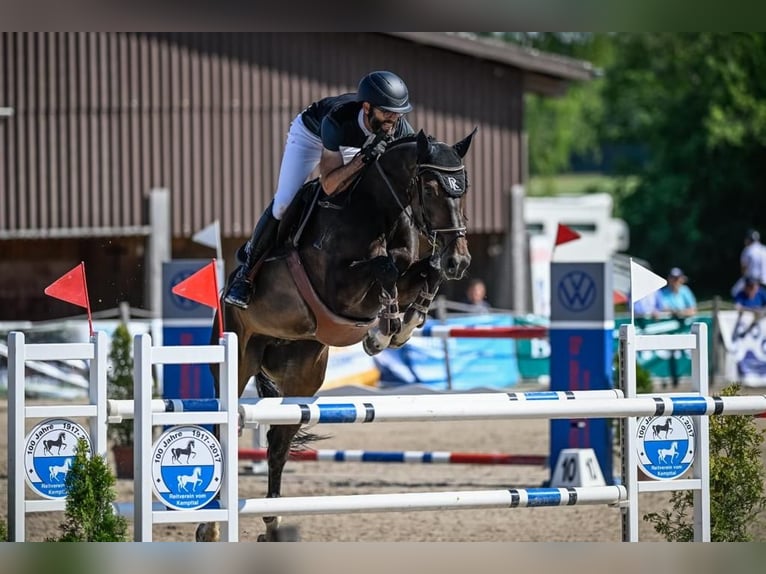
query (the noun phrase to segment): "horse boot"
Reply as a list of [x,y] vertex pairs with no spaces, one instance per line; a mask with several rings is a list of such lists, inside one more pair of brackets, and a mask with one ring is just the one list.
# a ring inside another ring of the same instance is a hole
[[274,245],[280,221],[273,216],[271,203],[261,216],[245,249],[246,259],[244,263],[240,265],[227,290],[224,297],[224,302],[244,309],[248,308],[252,287],[250,276],[256,266],[262,258]]

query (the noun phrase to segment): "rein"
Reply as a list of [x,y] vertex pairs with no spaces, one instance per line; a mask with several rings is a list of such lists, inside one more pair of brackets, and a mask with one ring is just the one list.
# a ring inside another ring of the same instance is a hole
[[424,235],[435,250],[436,246],[436,235],[440,233],[456,233],[456,237],[466,236],[466,228],[464,225],[460,226],[437,228],[433,228],[425,213],[424,204],[424,183],[421,175],[425,172],[432,170],[450,173],[459,172],[465,170],[463,165],[452,167],[440,166],[432,164],[416,164],[416,173],[408,185],[406,192],[410,196],[412,188],[415,184],[419,184],[418,188],[420,203],[420,221],[408,212],[406,208],[401,202],[392,185],[389,178],[377,161],[374,164],[401,211],[407,214],[407,216],[421,234]]

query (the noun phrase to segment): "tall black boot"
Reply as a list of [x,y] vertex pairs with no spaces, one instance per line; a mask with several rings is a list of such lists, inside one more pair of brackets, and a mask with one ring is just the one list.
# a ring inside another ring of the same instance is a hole
[[230,284],[224,297],[225,303],[246,309],[248,306],[252,289],[252,285],[249,276],[254,267],[273,246],[275,242],[280,221],[273,217],[271,203],[260,218],[246,247],[246,261],[238,269]]

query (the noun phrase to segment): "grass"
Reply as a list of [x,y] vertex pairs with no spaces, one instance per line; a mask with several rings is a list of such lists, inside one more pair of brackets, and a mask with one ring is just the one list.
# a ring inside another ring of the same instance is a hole
[[531,178],[527,190],[527,195],[536,197],[566,195],[578,195],[602,192],[608,193],[614,197],[618,195],[617,190],[622,187],[632,188],[637,183],[634,178],[625,179],[599,173],[568,173],[554,176],[536,176]]

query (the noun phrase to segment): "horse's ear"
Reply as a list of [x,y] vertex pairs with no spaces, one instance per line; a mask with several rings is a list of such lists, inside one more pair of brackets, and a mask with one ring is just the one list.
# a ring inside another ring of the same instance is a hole
[[430,148],[430,143],[427,136],[421,128],[417,135],[417,146],[418,158],[419,162],[425,162],[429,156]]
[[478,129],[477,125],[471,133],[462,140],[456,143],[453,147],[461,158],[465,156],[471,144],[472,140]]

